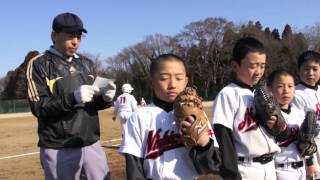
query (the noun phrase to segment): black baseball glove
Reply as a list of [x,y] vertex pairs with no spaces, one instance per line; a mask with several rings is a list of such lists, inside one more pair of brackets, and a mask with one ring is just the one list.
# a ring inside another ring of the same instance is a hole
[[[258,119],[258,124],[262,125],[266,130],[268,133],[276,137],[286,130],[287,126],[287,125],[283,116],[282,116],[280,108],[273,95],[268,91],[266,86],[265,83],[261,83],[256,85],[254,92],[254,102],[256,110],[256,115]],[[270,127],[270,123],[272,115],[276,117],[276,121],[272,127]]]
[[311,110],[307,112],[304,121],[301,126],[298,133],[298,148],[302,156],[310,156],[316,152],[317,150],[317,148],[314,138],[318,135],[319,131],[316,121],[317,121],[317,116],[315,112]]

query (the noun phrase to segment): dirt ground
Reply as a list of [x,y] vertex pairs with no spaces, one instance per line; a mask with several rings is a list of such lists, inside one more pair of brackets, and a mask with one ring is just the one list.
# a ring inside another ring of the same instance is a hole
[[[40,165],[39,158],[39,149],[36,144],[38,140],[37,133],[37,122],[35,118],[29,114],[25,113],[17,116],[0,116],[0,180],[39,180],[44,179],[43,172]],[[118,152],[117,148],[112,147],[112,145],[120,144],[121,141],[111,141],[109,140],[121,139],[121,133],[119,121],[113,122],[111,119],[112,108],[99,112],[100,119],[101,139],[108,159],[108,163],[111,170],[112,179],[126,179],[125,174],[125,166],[124,159]],[[216,176],[211,175],[209,176],[202,177],[199,179],[217,179]],[[209,116],[210,116],[209,108],[205,108]]]

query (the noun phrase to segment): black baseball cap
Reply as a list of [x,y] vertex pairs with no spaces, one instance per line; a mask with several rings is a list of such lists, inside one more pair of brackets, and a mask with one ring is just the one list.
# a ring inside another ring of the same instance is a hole
[[77,15],[67,12],[68,13],[63,13],[56,16],[53,21],[52,28],[54,31],[61,32],[59,31],[66,32],[76,32],[80,31],[86,33],[88,32],[86,31],[88,30],[84,29],[83,24],[81,20]]

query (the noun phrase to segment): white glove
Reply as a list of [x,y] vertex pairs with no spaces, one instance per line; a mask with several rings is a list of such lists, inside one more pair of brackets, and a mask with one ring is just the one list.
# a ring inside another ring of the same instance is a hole
[[97,86],[85,85],[81,85],[80,87],[75,90],[74,95],[75,99],[77,102],[78,103],[86,103],[92,101],[93,95],[97,92],[99,92],[99,88],[95,87]]
[[104,101],[109,102],[111,102],[113,99],[115,95],[116,91],[116,85],[112,82],[110,82],[106,87],[101,89],[102,96],[104,100]]

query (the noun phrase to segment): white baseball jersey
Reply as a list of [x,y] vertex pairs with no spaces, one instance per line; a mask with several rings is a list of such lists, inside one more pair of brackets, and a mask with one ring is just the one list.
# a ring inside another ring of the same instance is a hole
[[[288,179],[305,180],[306,178],[306,173],[305,166],[300,167],[298,168],[294,168],[289,164],[293,162],[304,161],[304,158],[301,157],[297,147],[297,142],[295,137],[293,136],[294,137],[290,138],[283,142],[277,144],[281,147],[281,152],[275,156],[275,163],[278,164],[284,164],[284,166],[282,167],[277,167],[276,170],[277,180],[284,180]],[[291,106],[290,112],[281,112],[287,124],[291,129],[297,133],[298,133],[299,128],[304,120],[304,111],[294,106]]]
[[[278,143],[281,149],[280,153],[276,155],[275,160],[276,163],[282,163],[291,162],[302,161],[303,159],[300,155],[296,145],[296,139],[289,138],[289,139],[284,142]],[[291,106],[290,114],[286,114],[288,113],[282,111],[282,114],[285,119],[288,126],[293,129],[297,132],[299,128],[304,120],[305,115],[304,111],[294,106]]]
[[[300,109],[305,111],[305,112],[311,109],[315,111],[317,115],[317,124],[320,125],[320,87],[318,84],[316,89],[313,89],[306,86],[300,83],[294,88],[296,88],[295,92],[294,105],[295,105]],[[320,151],[316,151],[316,155],[314,158],[314,164],[316,168],[316,178],[320,178]],[[319,150],[320,144],[320,135],[314,138],[318,148]]]
[[132,95],[128,93],[124,93],[119,96],[118,96],[116,101],[115,102],[115,111],[117,111],[117,113],[120,119],[121,125],[122,123],[122,128],[124,128],[124,125],[127,120],[132,114],[136,109],[137,111],[137,102],[133,95]]
[[220,124],[232,130],[235,140],[235,148],[238,156],[253,157],[260,156],[264,154],[276,152],[280,152],[280,148],[275,142],[274,138],[266,132],[264,128],[257,125],[254,116],[254,105],[253,92],[249,89],[241,87],[234,83],[230,83],[225,87],[221,90],[215,99],[214,104],[212,110],[213,115],[211,123],[216,124]]
[[315,111],[317,115],[318,119],[317,122],[320,123],[320,87],[318,84],[317,89],[313,89],[309,88],[302,84],[298,84],[295,88],[296,88],[295,94],[294,103],[298,108],[304,110],[305,112],[311,109]]
[[[189,149],[185,148],[179,139],[180,137],[177,126],[174,120],[174,116],[173,111],[167,112],[154,104],[150,104],[137,110],[129,119],[125,127],[126,127],[122,144],[119,151],[121,153],[127,153],[144,159],[144,171],[146,179],[180,179],[189,180],[198,175],[195,169],[191,159],[189,156]],[[214,143],[218,143],[217,142],[214,138]],[[212,133],[212,127],[209,133]],[[216,148],[217,144],[215,144]]]

